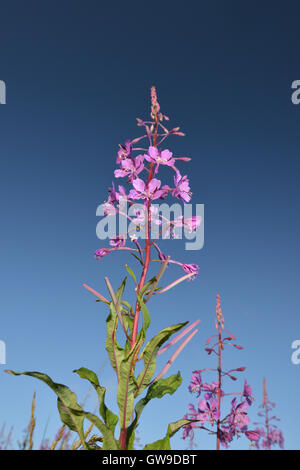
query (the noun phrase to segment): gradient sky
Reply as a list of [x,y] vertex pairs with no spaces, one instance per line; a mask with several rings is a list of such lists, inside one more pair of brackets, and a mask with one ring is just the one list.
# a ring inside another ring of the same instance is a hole
[[[108,244],[96,238],[96,207],[107,198],[107,189],[111,184],[118,144],[141,134],[134,118],[149,116],[149,86],[156,85],[162,110],[187,136],[170,138],[167,146],[178,155],[190,155],[193,161],[182,166],[190,176],[194,203],[205,203],[205,245],[201,251],[184,251],[184,241],[165,242],[165,251],[183,262],[199,264],[200,272],[196,281],[183,284],[152,302],[150,335],[171,324],[201,318],[199,332],[171,368],[172,374],[181,369],[183,384],[176,394],[151,403],[145,411],[139,431],[141,442],[146,443],[162,437],[169,422],[178,419],[184,414],[191,399],[187,386],[193,369],[213,366],[214,360],[203,351],[205,341],[214,331],[215,295],[220,292],[227,326],[246,349],[225,352],[229,367],[247,366],[244,376],[252,386],[256,399],[249,416],[255,420],[258,405],[262,398],[262,382],[266,376],[270,398],[275,404],[288,449],[300,449],[298,425],[300,418],[299,392],[300,367],[291,363],[291,342],[300,338],[299,301],[299,175],[300,107],[291,103],[291,82],[300,78],[299,61],[299,2],[218,1],[202,2],[103,2],[90,0],[12,1],[1,4],[0,42],[1,46],[0,79],[7,83],[7,105],[0,105],[1,205],[1,322],[0,337],[7,345],[7,364],[0,366],[1,396],[0,421],[14,426],[14,443],[29,422],[32,393],[37,390],[37,444],[44,433],[52,439],[59,424],[55,395],[45,385],[27,377],[14,377],[4,374],[4,369],[45,371],[56,381],[69,385],[82,401],[88,390],[88,385],[72,373],[73,369],[84,366],[100,372],[100,379],[108,389],[108,404],[113,405],[116,387],[104,347],[106,310],[81,285],[85,282],[105,294],[105,274],[116,287],[125,274],[125,262],[138,269],[125,253],[115,253],[99,262],[93,258],[94,250]],[[214,448],[214,439],[203,431],[195,437],[200,449]],[[187,448],[179,433],[171,442],[174,449]],[[232,448],[247,448],[248,441],[242,438]],[[92,411],[95,406],[96,399],[92,394],[87,401]],[[175,279],[179,269],[173,268],[166,278]],[[227,390],[237,390],[237,385],[229,383]]]

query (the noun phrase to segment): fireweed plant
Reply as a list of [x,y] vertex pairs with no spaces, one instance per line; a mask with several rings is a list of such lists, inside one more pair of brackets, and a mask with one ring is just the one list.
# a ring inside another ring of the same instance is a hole
[[[228,378],[234,381],[237,379],[233,373],[245,371],[245,367],[241,367],[227,371],[222,368],[222,352],[226,346],[230,346],[240,349],[244,349],[240,345],[233,343],[236,339],[233,334],[224,328],[225,321],[222,312],[220,299],[220,295],[217,293],[215,326],[218,333],[211,336],[206,342],[206,350],[209,355],[214,354],[217,356],[217,369],[208,368],[194,371],[188,388],[190,393],[195,393],[199,399],[196,409],[192,403],[188,407],[189,411],[183,418],[193,420],[183,428],[183,440],[189,437],[191,445],[193,442],[195,429],[202,429],[216,436],[216,449],[220,450],[220,444],[224,447],[228,447],[235,437],[239,438],[243,434],[252,442],[256,442],[260,436],[258,431],[247,430],[251,420],[247,413],[248,407],[251,406],[253,400],[251,387],[245,382],[242,392],[235,393],[225,393],[223,389],[223,380]],[[217,380],[208,383],[202,381],[202,374],[207,371],[212,371],[217,373]],[[224,412],[224,406],[223,402],[225,398],[236,395],[232,400],[229,412]]]
[[[151,87],[151,121],[137,120],[137,125],[145,130],[144,135],[120,145],[116,158],[117,168],[114,173],[116,178],[121,178],[130,188],[120,185],[117,190],[113,182],[107,201],[103,204],[105,216],[122,215],[122,209],[125,200],[131,207],[138,201],[142,202],[134,211],[134,217],[125,216],[134,224],[137,233],[131,231],[110,237],[110,247],[96,249],[95,258],[100,260],[112,252],[125,250],[134,256],[141,266],[139,278],[127,264],[126,269],[134,284],[134,307],[123,297],[127,277],[115,292],[107,276],[105,281],[111,299],[108,299],[84,283],[84,287],[97,297],[98,302],[103,302],[109,310],[106,322],[106,330],[107,334],[105,346],[118,383],[117,402],[119,409],[119,416],[115,415],[105,404],[106,389],[100,385],[98,377],[93,371],[83,367],[74,371],[82,378],[88,380],[95,390],[99,400],[99,416],[84,410],[78,403],[76,395],[67,386],[56,383],[47,375],[39,372],[8,372],[15,375],[27,375],[32,376],[46,383],[57,395],[57,405],[61,420],[71,430],[77,432],[84,449],[96,448],[91,441],[86,440],[84,430],[85,418],[99,430],[103,449],[115,450],[133,449],[135,433],[142,411],[150,400],[174,393],[182,382],[180,373],[163,378],[177,356],[192,338],[198,330],[193,328],[200,320],[187,327],[187,322],[176,324],[163,329],[145,344],[147,330],[150,324],[150,316],[147,305],[152,296],[162,294],[183,281],[194,279],[198,273],[198,266],[174,260],[164,254],[158,244],[158,237],[152,238],[151,223],[159,227],[160,235],[167,234],[175,235],[175,228],[182,227],[191,232],[195,231],[202,221],[200,216],[185,217],[181,216],[171,221],[163,220],[153,206],[153,201],[172,197],[186,205],[191,199],[191,194],[188,176],[182,175],[177,165],[181,162],[190,161],[189,157],[175,157],[169,149],[162,149],[161,145],[169,135],[183,136],[178,127],[168,130],[163,123],[170,119],[161,113],[156,93],[155,87]],[[181,428],[191,422],[187,417],[170,424],[163,438],[145,446],[144,449],[170,449],[170,438]],[[183,271],[183,275],[169,285],[162,287],[158,285],[166,268],[174,265],[179,266]],[[180,340],[188,334],[160,372],[155,375],[157,357],[163,353]],[[173,174],[171,185],[165,184],[158,178],[161,167],[167,167]],[[160,266],[156,275],[149,280],[149,265]],[[137,235],[141,230],[145,231],[144,244]],[[146,147],[135,146],[142,140],[146,140]],[[115,437],[117,423],[119,423],[120,431]],[[138,375],[136,369],[137,363],[142,370]],[[136,400],[145,391],[143,398]],[[130,246],[125,245],[129,237]],[[177,333],[175,337],[169,341],[170,337]],[[119,344],[123,336],[123,345]]]
[[273,411],[275,404],[269,400],[268,395],[266,384],[266,379],[264,379],[263,384],[263,401],[259,407],[262,409],[258,414],[259,417],[263,419],[263,421],[253,423],[259,426],[256,430],[260,435],[260,440],[255,443],[257,448],[260,449],[271,450],[272,446],[273,447],[279,446],[280,449],[284,449],[284,437],[282,431],[280,431],[274,423],[274,421],[280,421],[280,419],[274,415],[269,416]]

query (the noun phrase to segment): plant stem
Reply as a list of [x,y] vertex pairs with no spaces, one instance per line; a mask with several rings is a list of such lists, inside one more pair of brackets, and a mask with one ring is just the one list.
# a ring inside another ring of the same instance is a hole
[[[144,285],[149,266],[150,260],[151,246],[150,237],[151,215],[150,211],[151,207],[151,202],[149,199],[147,202],[147,217],[148,219],[146,227],[146,252],[144,265],[140,281],[138,287],[138,294]],[[138,301],[136,303],[134,321],[132,335],[131,346],[132,350],[136,341],[138,326],[140,307]],[[157,139],[157,133],[158,119],[156,114],[155,119],[155,125],[153,142],[153,146],[156,147]],[[152,178],[153,167],[153,163],[151,163],[148,178],[148,185]]]
[[[218,320],[218,409],[221,414],[221,376],[222,378],[221,371],[222,371],[221,366],[221,349],[222,339],[221,335],[222,335],[221,325],[219,319]],[[219,434],[220,424],[220,419],[219,417],[217,424],[217,442],[216,449],[220,451],[220,438]]]
[[268,396],[266,386],[266,380],[264,377],[264,384],[263,382],[264,387],[263,394],[263,405],[265,409],[265,425],[266,429],[267,441],[269,441],[269,425],[268,406]]
[[[148,199],[147,204],[147,213],[146,236],[146,249],[145,260],[140,280],[138,286],[138,294],[145,283],[150,261],[151,247],[150,235],[151,221],[151,215],[150,211],[151,207],[151,201],[152,200]],[[131,351],[134,347],[136,342],[137,337],[140,307],[138,300],[137,300],[135,308],[134,320],[131,339]],[[122,428],[120,434],[120,444],[121,450],[126,450],[127,428]],[[155,125],[153,139],[153,146],[156,147],[157,143],[157,139],[158,119],[157,114],[155,114]],[[152,178],[153,168],[153,163],[151,163],[148,178],[148,186]]]

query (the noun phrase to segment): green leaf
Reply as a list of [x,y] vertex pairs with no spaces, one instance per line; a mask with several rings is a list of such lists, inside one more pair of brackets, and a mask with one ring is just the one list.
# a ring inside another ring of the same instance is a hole
[[117,400],[120,411],[119,416],[119,422],[121,429],[127,428],[130,422],[133,410],[134,400],[134,394],[136,390],[137,386],[136,381],[134,377],[134,369],[137,357],[140,349],[144,341],[144,337],[142,332],[140,332],[135,345],[133,349],[128,351],[124,356],[120,364],[119,373],[119,381],[117,393]]
[[167,378],[163,378],[158,380],[151,385],[150,386],[145,397],[138,401],[135,407],[135,417],[131,425],[128,427],[127,436],[128,446],[132,435],[138,423],[141,414],[144,408],[148,403],[151,400],[155,398],[161,398],[167,393],[171,395],[178,389],[182,382],[182,378],[179,371],[178,373],[171,376]]
[[120,286],[117,290],[116,292],[116,296],[119,302],[120,305],[121,303],[121,301],[124,290],[126,285],[127,277],[125,277]]
[[149,280],[141,289],[139,293],[142,298],[144,297],[142,296],[144,296],[146,292],[149,288],[156,280],[157,279],[155,275],[154,277]]
[[80,438],[85,449],[88,449],[88,446],[85,441],[84,436],[83,426],[84,418],[83,414],[79,415],[78,416],[77,412],[83,412],[82,408],[77,402],[77,398],[74,392],[71,391],[67,386],[53,382],[51,378],[47,375],[39,372],[26,372],[20,373],[12,371],[6,371],[13,375],[27,375],[39,379],[45,383],[55,392],[58,397],[57,404],[60,415],[62,422],[68,426],[71,430],[77,432]]
[[180,429],[191,422],[191,420],[186,419],[182,419],[175,422],[169,424],[166,435],[163,439],[158,440],[150,444],[146,445],[143,449],[144,450],[171,450],[170,442],[170,438]]
[[184,322],[179,324],[173,325],[166,328],[161,331],[148,342],[141,354],[141,357],[143,357],[144,363],[144,369],[139,375],[137,379],[138,384],[138,388],[135,394],[137,396],[147,387],[151,380],[154,374],[156,367],[157,352],[165,342],[169,339],[171,335],[175,333],[184,327],[188,322]]
[[136,254],[132,253],[129,253],[136,258],[142,266],[144,266],[142,261]]
[[116,334],[118,323],[118,317],[112,301],[110,307],[110,311],[106,321],[107,336],[106,337],[105,346],[112,366],[115,370],[117,375],[119,381],[119,373],[120,365],[124,355],[124,351],[122,347],[118,343],[116,339]]
[[121,302],[123,309],[125,305],[126,309],[127,308],[128,313],[132,314],[133,316],[133,309],[130,303],[127,301],[122,300],[122,302]]
[[182,378],[180,372],[167,378],[162,378],[156,381],[149,386],[146,397],[148,401],[154,398],[161,398],[167,393],[171,395],[178,389],[182,382]]
[[[100,386],[97,375],[92,371],[86,368],[82,367],[81,368],[73,371],[73,372],[78,374],[81,378],[86,379],[90,382],[96,391],[98,396],[99,402],[99,412],[105,423],[114,433],[115,427],[118,421],[118,417],[110,410],[106,407],[105,403],[105,399],[106,389],[105,387]],[[104,438],[103,449],[106,443]]]
[[169,436],[165,436],[163,439],[159,440],[156,441],[150,444],[148,444],[141,450],[171,450],[170,444],[170,440]]
[[146,338],[146,332],[149,327],[151,322],[150,317],[150,315],[148,309],[145,304],[143,300],[143,297],[139,294],[137,294],[137,300],[142,311],[143,317],[143,324],[142,329],[144,333],[144,334]]
[[129,274],[133,279],[135,283],[136,284],[137,284],[137,280],[135,275],[131,268],[126,264],[125,266],[127,271]]

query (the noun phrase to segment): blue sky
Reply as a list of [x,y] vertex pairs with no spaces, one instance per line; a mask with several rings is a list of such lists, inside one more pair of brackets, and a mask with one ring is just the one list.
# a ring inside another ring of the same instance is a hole
[[[58,426],[55,395],[43,385],[28,377],[12,377],[5,374],[4,369],[45,371],[56,381],[68,384],[82,400],[89,387],[71,372],[82,365],[100,372],[101,381],[108,389],[108,401],[112,407],[116,388],[104,347],[106,310],[81,286],[84,282],[105,293],[104,276],[108,276],[115,287],[122,280],[129,255],[117,252],[99,262],[93,258],[94,250],[108,244],[96,238],[96,207],[107,198],[107,189],[111,184],[118,144],[139,134],[134,118],[149,116],[149,86],[156,85],[162,110],[186,133],[186,138],[171,138],[167,146],[178,155],[190,155],[193,161],[181,165],[189,173],[194,203],[205,204],[205,245],[199,252],[185,251],[183,240],[164,245],[170,254],[187,263],[197,263],[200,269],[198,278],[152,301],[150,335],[173,323],[201,318],[200,330],[172,367],[173,374],[181,369],[184,384],[175,395],[152,404],[145,410],[140,430],[141,442],[150,442],[162,436],[168,423],[182,417],[191,398],[186,388],[193,370],[210,366],[214,361],[203,352],[205,340],[212,334],[216,292],[220,292],[227,325],[244,347],[243,351],[229,351],[226,357],[230,368],[244,365],[248,368],[244,375],[253,388],[256,400],[250,415],[254,419],[262,394],[262,381],[266,377],[271,400],[277,403],[276,412],[280,418],[288,449],[300,449],[297,424],[300,418],[298,398],[300,367],[291,363],[291,342],[300,337],[299,304],[299,138],[300,107],[291,103],[291,83],[299,78],[299,5],[295,2],[268,4],[232,1],[191,2],[184,6],[179,2],[116,2],[110,5],[95,1],[12,1],[1,6],[1,58],[0,77],[7,85],[7,105],[0,105],[1,205],[1,322],[0,339],[7,343],[7,364],[1,367],[1,421],[14,426],[14,438],[19,438],[28,422],[33,391],[37,391],[37,443],[48,425],[46,434],[52,438]],[[203,432],[195,437],[200,449],[214,448],[214,440]],[[178,449],[187,447],[178,434],[173,440],[173,447]],[[240,440],[233,448],[246,448],[247,442]],[[91,395],[89,404],[92,410],[97,400]],[[179,271],[175,269],[167,275],[172,280]]]

